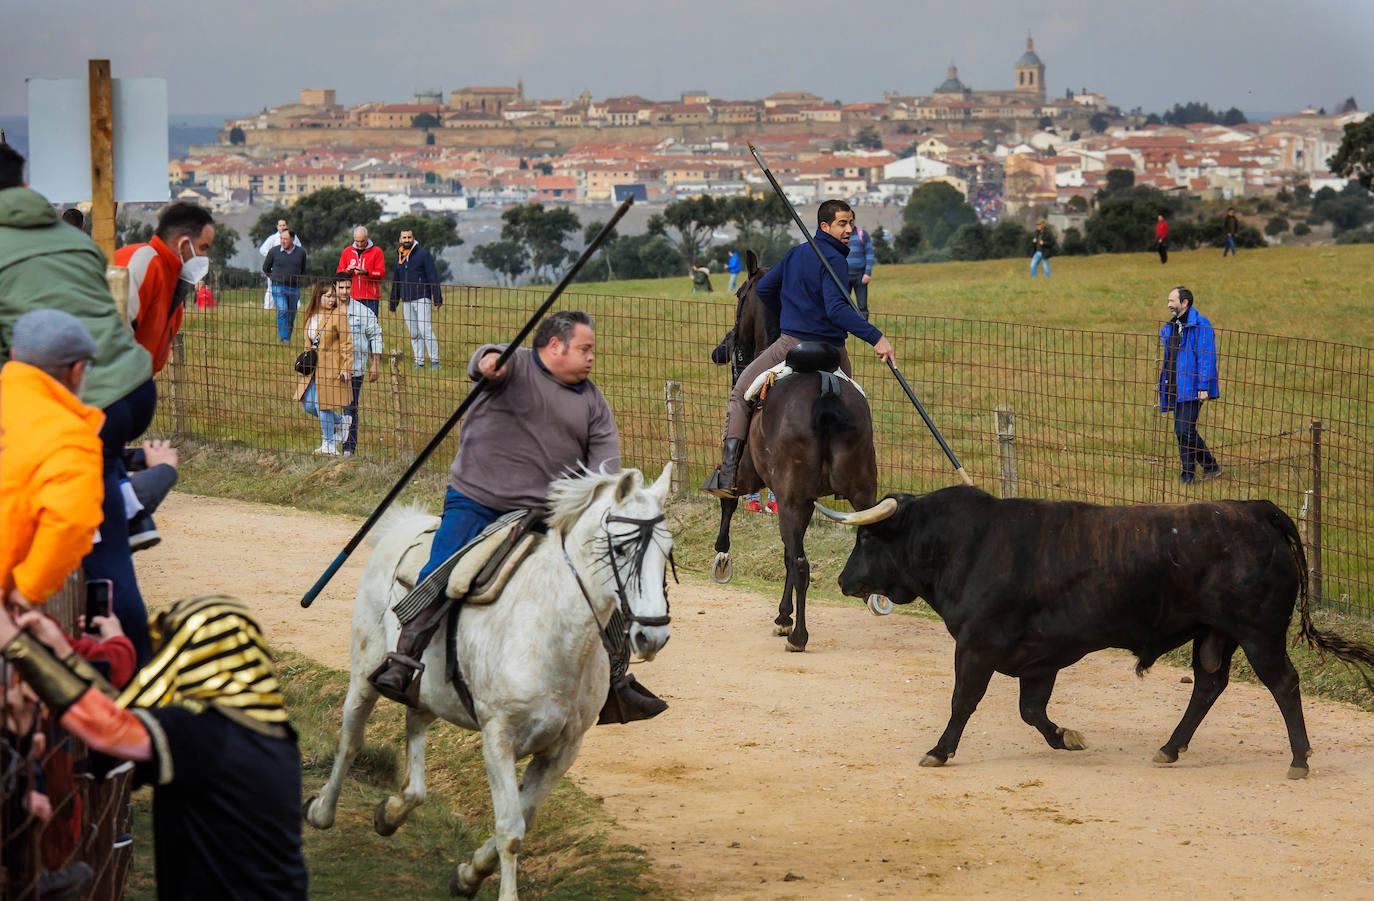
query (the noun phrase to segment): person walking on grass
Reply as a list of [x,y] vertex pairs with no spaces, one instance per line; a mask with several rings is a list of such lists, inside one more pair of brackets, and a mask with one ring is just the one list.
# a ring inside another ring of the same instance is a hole
[[864,319],[868,319],[868,289],[875,260],[874,246],[868,231],[855,225],[848,244],[847,266],[848,284],[851,295],[854,297],[858,310]]
[[1159,256],[1161,264],[1166,264],[1168,255],[1167,248],[1167,238],[1169,230],[1169,226],[1163,213],[1157,215],[1157,220],[1155,228],[1155,249]]
[[1219,398],[1219,380],[1214,330],[1210,321],[1194,308],[1192,291],[1179,285],[1169,292],[1167,303],[1171,318],[1160,330],[1162,364],[1158,382],[1161,414],[1174,413],[1174,429],[1181,461],[1180,481],[1185,485],[1193,483],[1199,474],[1205,480],[1218,478],[1223,471],[1198,431],[1197,424],[1203,403]]
[[1236,239],[1238,235],[1239,225],[1234,207],[1229,207],[1223,219],[1223,229],[1225,240],[1225,246],[1223,250],[1223,259],[1229,254],[1234,258],[1236,254]]
[[334,284],[321,282],[315,286],[304,316],[305,350],[314,349],[317,355],[314,372],[300,374],[293,399],[300,402],[306,413],[319,418],[323,443],[313,453],[339,456],[341,443],[347,435],[342,434],[342,410],[349,405],[353,370],[353,343],[346,309],[338,304]]
[[358,440],[358,415],[360,394],[365,374],[367,381],[374,382],[378,380],[380,357],[383,351],[383,336],[378,317],[361,302],[351,299],[351,279],[339,276],[335,283],[336,303],[347,310],[353,346],[353,366],[351,384],[351,400],[344,412],[341,427],[342,442],[339,449],[344,456],[350,456],[356,452]]
[[739,275],[742,269],[742,265],[739,254],[737,250],[732,250],[727,258],[726,269],[730,274],[728,286],[728,290],[732,295],[736,292],[738,283]]
[[412,230],[407,229],[400,232],[398,256],[390,294],[389,311],[396,312],[398,304],[402,306],[405,321],[410,338],[415,369],[425,368],[427,356],[431,368],[439,369],[438,344],[432,324],[433,314],[444,304],[436,266],[431,253],[417,243]]
[[1043,265],[1044,274],[1047,279],[1051,276],[1049,260],[1053,250],[1054,241],[1052,233],[1048,231],[1044,220],[1039,220],[1031,237],[1033,254],[1030,267],[1031,277],[1037,277],[1037,267]]
[[261,270],[269,279],[270,291],[277,314],[277,332],[280,343],[289,343],[292,337],[303,277],[306,269],[307,257],[305,250],[296,245],[294,233],[288,229],[280,232],[278,245],[269,249]]

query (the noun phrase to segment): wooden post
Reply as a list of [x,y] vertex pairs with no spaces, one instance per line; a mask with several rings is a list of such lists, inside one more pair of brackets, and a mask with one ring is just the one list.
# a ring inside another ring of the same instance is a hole
[[397,450],[398,459],[409,461],[415,456],[408,446],[405,436],[403,407],[404,383],[405,378],[402,363],[402,352],[397,348],[389,354],[390,383],[393,419],[393,435]]
[[683,424],[683,395],[681,382],[669,380],[665,382],[665,396],[668,424],[668,445],[669,459],[673,464],[673,472],[670,482],[670,490],[673,496],[678,496],[685,491],[687,480],[686,453],[686,441]]
[[109,260],[113,260],[115,252],[115,201],[114,194],[112,86],[110,60],[88,60],[89,98],[89,134],[91,155],[92,225],[92,239]]
[[1014,412],[1008,408],[997,408],[996,413],[996,427],[998,448],[999,492],[1001,498],[1013,498],[1018,496],[1017,471],[1014,438]]
[[1310,512],[1309,529],[1310,536],[1308,554],[1311,571],[1310,596],[1320,605],[1322,598],[1322,474],[1321,443],[1322,421],[1313,421],[1311,425],[1312,447],[1312,503]]
[[132,332],[128,319],[128,298],[130,286],[130,279],[127,267],[107,266],[106,273],[107,284],[111,292],[121,323],[128,331]]

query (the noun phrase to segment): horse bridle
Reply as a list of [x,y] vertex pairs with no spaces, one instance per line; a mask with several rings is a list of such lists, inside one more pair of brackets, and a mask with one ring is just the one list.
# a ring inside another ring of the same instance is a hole
[[[615,583],[617,606],[623,625],[617,644],[622,646],[627,639],[632,623],[647,627],[670,625],[670,611],[660,616],[642,616],[633,612],[629,605],[624,577],[616,561],[617,538],[620,546],[631,544],[629,572],[633,575],[637,573],[649,544],[653,539],[657,524],[666,520],[665,515],[661,513],[655,517],[644,519],[607,514],[603,521],[606,544],[605,560],[611,568]],[[563,554],[593,615],[594,621],[599,622],[591,597],[567,550],[565,534],[560,544]],[[622,536],[612,536],[609,526],[613,522],[627,523],[635,527],[635,531]],[[678,580],[674,559],[670,550],[668,557],[675,584]],[[609,624],[602,630],[604,639],[609,639]],[[665,590],[665,608],[669,604]]]

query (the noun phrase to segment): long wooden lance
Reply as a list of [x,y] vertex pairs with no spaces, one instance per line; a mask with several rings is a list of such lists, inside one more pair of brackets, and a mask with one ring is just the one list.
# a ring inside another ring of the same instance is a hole
[[[484,376],[476,381],[463,400],[419,454],[320,577],[301,599],[301,606],[308,608],[361,542],[389,506],[470,408],[488,384],[488,380]],[[501,369],[515,352],[584,265],[591,259],[632,205],[634,197],[628,196],[568,270],[544,301],[531,316],[498,357],[494,368]]]
[[[761,158],[751,141],[746,143],[756,162],[806,240],[816,254],[822,266],[851,307],[856,309],[850,296],[848,287],[841,281],[818,246],[773,174]],[[961,464],[931,417],[893,362],[888,361],[887,365],[910,401],[916,409],[964,484],[971,486],[975,483]]]

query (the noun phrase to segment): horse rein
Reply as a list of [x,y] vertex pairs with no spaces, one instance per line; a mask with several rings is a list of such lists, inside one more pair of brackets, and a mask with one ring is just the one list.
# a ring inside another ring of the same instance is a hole
[[[648,544],[652,541],[657,524],[666,520],[665,514],[648,519],[642,519],[611,515],[606,517],[602,525],[606,532],[607,550],[605,557],[611,568],[615,580],[617,605],[624,624],[621,644],[627,639],[631,623],[649,627],[670,625],[671,617],[668,612],[661,616],[640,616],[631,610],[620,568],[616,563],[615,537],[610,534],[609,522],[622,522],[635,526],[637,534],[633,537],[634,561],[630,569],[637,569]],[[561,550],[598,625],[599,619],[589,593],[567,550],[566,534],[560,542]],[[675,562],[670,551],[668,557],[675,583],[677,579]],[[665,590],[665,607],[667,599]]]

